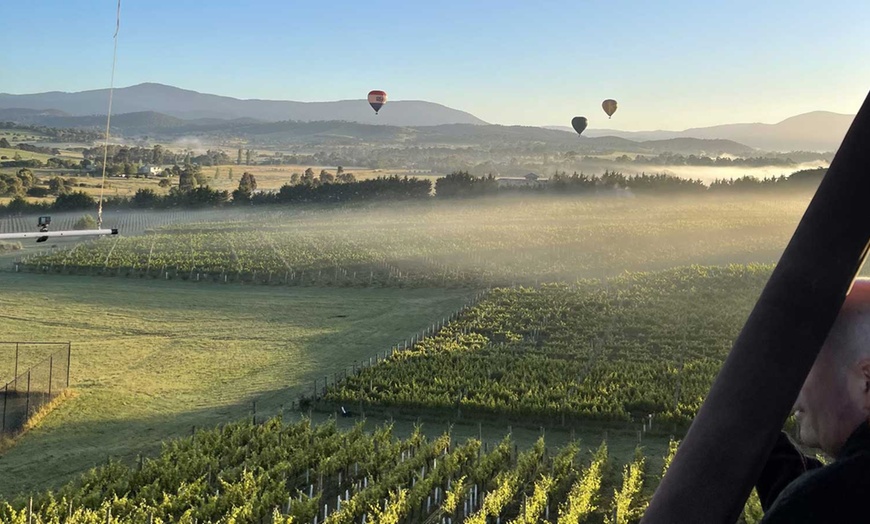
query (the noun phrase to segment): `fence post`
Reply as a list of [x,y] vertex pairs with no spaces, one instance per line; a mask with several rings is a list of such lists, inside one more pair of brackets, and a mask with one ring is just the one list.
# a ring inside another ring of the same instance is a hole
[[30,413],[29,414],[30,399],[30,389],[31,373],[30,368],[27,372],[27,392],[26,401],[25,420],[25,424],[29,417]]
[[48,392],[48,396],[49,400],[51,399],[52,391],[52,387],[53,365],[53,355],[51,355],[49,361],[49,371]]
[[66,382],[66,387],[69,388],[70,382],[71,357],[71,344],[69,341],[67,345],[68,353],[67,365]]
[[18,374],[19,352],[19,343],[16,342],[15,359],[14,369],[14,373],[13,378],[17,378]]
[[4,399],[2,419],[2,426],[0,426],[0,433],[5,432],[5,423],[7,407],[8,397],[8,390],[9,386],[8,383],[4,386]]

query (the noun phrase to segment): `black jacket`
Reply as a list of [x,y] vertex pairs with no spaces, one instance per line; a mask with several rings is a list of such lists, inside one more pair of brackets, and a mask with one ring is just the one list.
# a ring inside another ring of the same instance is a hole
[[870,522],[870,438],[870,424],[865,423],[860,425],[849,437],[833,463],[824,467],[818,460],[806,457],[795,447],[785,434],[781,434],[764,468],[756,486],[765,514],[761,524],[800,523],[853,523]]

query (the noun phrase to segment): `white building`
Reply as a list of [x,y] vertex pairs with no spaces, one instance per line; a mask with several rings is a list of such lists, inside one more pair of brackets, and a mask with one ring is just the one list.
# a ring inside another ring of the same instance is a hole
[[521,177],[500,177],[496,179],[499,187],[535,187],[544,185],[548,183],[548,179],[540,177],[540,176],[534,173],[529,173]]
[[138,169],[137,173],[141,175],[151,176],[155,176],[160,174],[163,170],[158,166],[153,166],[149,164],[145,164]]

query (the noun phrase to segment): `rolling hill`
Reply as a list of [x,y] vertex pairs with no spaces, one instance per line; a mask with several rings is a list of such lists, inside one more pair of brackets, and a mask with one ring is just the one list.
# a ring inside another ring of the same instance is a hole
[[67,113],[53,109],[45,109],[45,110],[21,108],[9,108],[7,109],[0,109],[0,121],[25,121],[38,119],[46,117],[58,117],[71,116]]
[[[112,135],[133,138],[145,136],[169,140],[194,136],[208,142],[221,142],[228,139],[243,139],[253,145],[281,147],[292,145],[338,146],[375,144],[379,146],[458,147],[477,146],[493,151],[522,149],[533,150],[543,147],[551,151],[573,151],[579,154],[607,154],[615,152],[647,154],[670,153],[719,155],[723,154],[743,156],[754,153],[753,148],[732,141],[686,138],[641,142],[615,136],[588,137],[540,127],[460,124],[448,124],[433,126],[402,126],[376,125],[347,121],[295,121],[265,122],[248,118],[225,120],[210,118],[189,120],[151,111],[112,115]],[[101,131],[105,124],[105,116],[56,116],[52,114],[26,113],[15,121],[58,128],[71,128]]]
[[[376,116],[364,99],[323,102],[242,99],[203,93],[155,83],[145,83],[114,90],[113,112],[127,120],[117,121],[117,128],[127,134],[153,134],[155,130],[197,133],[250,127],[244,131],[262,135],[269,134],[267,123],[276,123],[287,133],[287,122],[339,122],[408,128],[436,127],[440,129],[415,132],[425,142],[456,144],[469,139],[477,140],[540,141],[560,143],[572,140],[573,130],[567,127],[494,126],[482,135],[472,129],[445,126],[486,126],[486,122],[469,113],[427,101],[392,101]],[[583,139],[597,139],[586,146],[615,149],[637,143],[687,138],[730,141],[767,151],[833,151],[837,148],[855,115],[817,111],[792,117],[775,124],[755,123],[730,124],[673,131],[658,130],[638,132],[590,128],[585,131]],[[108,92],[102,89],[70,93],[58,91],[32,94],[0,94],[0,121],[7,120],[58,127],[96,127],[106,111]],[[731,152],[733,145],[724,143],[705,145],[707,151]],[[360,138],[355,132],[345,135],[346,130],[335,129],[335,135],[351,141]],[[648,144],[653,148],[679,146],[679,141],[668,144]],[[696,151],[697,144],[686,143],[687,147],[674,152]],[[392,131],[370,131],[368,136],[396,134]],[[311,129],[297,128],[294,132],[310,133]],[[402,132],[402,141],[409,138],[408,132]]]
[[[407,126],[422,126],[448,124],[485,124],[485,122],[468,113],[434,103],[422,101],[392,101],[382,110],[380,115],[375,115],[365,100],[349,100],[325,102],[303,102],[272,100],[245,100],[203,93],[155,83],[145,83],[128,87],[115,89],[113,97],[113,113],[156,112],[183,119],[216,119],[231,120],[245,118],[266,121],[318,121],[341,120],[372,124]],[[109,90],[101,89],[73,93],[51,92],[32,94],[0,94],[0,109],[58,110],[73,116],[105,115]]]
[[[699,128],[692,128],[681,131],[641,131],[637,132],[606,129],[587,129],[583,134],[591,137],[616,136],[638,141],[662,140],[683,137],[710,139],[726,139],[749,145],[755,148],[770,151],[833,151],[838,148],[855,115],[842,114],[822,111],[816,111],[788,118],[776,124],[754,123],[730,124]],[[562,126],[549,126],[549,128],[574,133],[570,127]]]

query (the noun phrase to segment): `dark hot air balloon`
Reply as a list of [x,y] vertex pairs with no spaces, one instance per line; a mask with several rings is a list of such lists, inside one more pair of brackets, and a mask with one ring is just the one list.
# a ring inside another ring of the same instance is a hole
[[571,124],[575,131],[580,135],[586,129],[587,125],[587,119],[581,116],[577,116],[572,119]]
[[368,97],[368,101],[371,106],[375,111],[376,115],[378,112],[383,106],[387,101],[387,95],[384,91],[378,90],[374,90],[369,92]]
[[602,107],[606,114],[610,117],[616,112],[617,108],[617,102],[612,99],[607,99],[602,102]]

